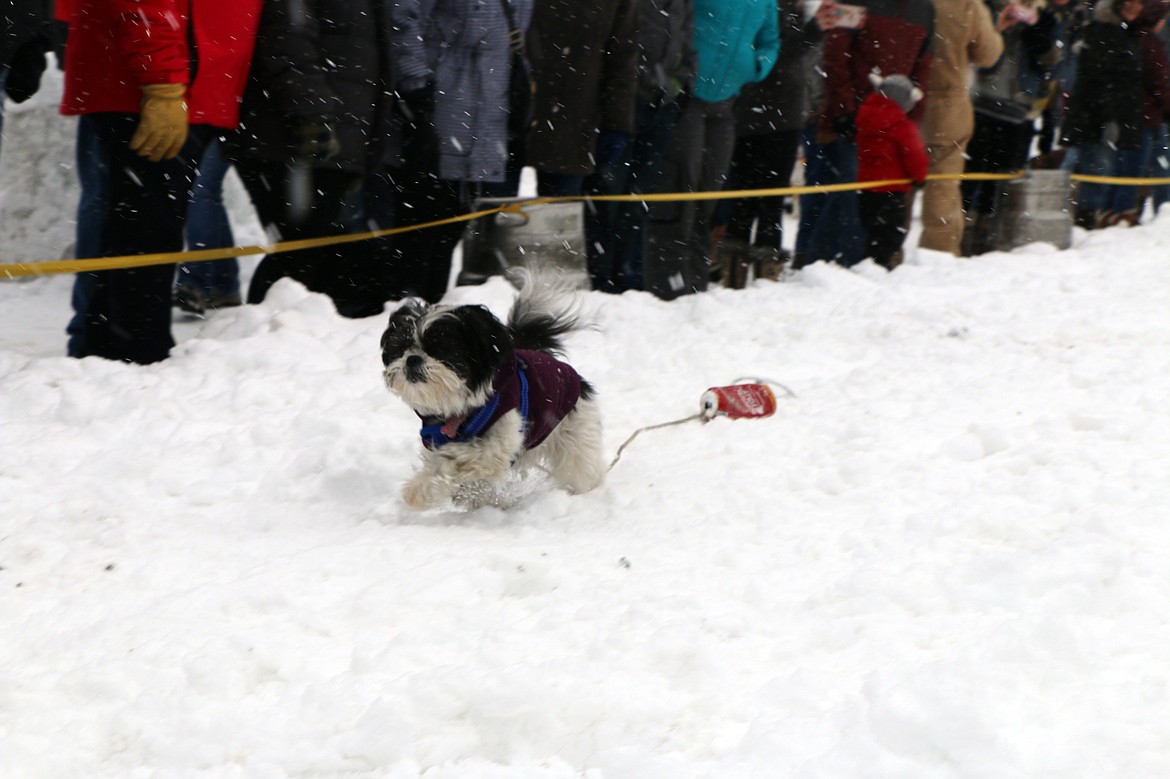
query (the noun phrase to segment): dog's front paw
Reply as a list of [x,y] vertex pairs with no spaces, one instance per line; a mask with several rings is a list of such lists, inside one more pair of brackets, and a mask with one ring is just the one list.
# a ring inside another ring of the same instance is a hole
[[408,507],[419,510],[435,507],[444,497],[449,497],[449,491],[440,489],[434,480],[430,478],[415,477],[406,484],[403,490],[403,498]]

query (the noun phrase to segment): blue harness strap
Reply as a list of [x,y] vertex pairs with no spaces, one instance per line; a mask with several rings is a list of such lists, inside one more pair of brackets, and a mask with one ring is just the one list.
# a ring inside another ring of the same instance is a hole
[[[500,404],[500,395],[496,392],[489,401],[469,418],[463,417],[450,420],[441,420],[427,423],[425,419],[420,434],[424,446],[429,449],[436,450],[453,441],[465,442],[481,434],[490,424]],[[526,366],[522,360],[517,360],[517,374],[520,386],[520,400],[519,411],[526,428],[529,415],[529,384],[524,370]]]
[[529,386],[525,371],[527,365],[523,359],[517,358],[517,373],[520,385],[521,394],[519,411],[526,427],[529,417]]

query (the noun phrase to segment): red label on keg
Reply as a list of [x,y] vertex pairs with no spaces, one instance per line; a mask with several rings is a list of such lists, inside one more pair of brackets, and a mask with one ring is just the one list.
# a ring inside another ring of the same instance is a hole
[[759,418],[771,416],[776,410],[777,405],[774,393],[766,384],[741,384],[722,387],[713,387],[706,391],[701,400],[703,416],[709,419],[721,415],[734,419],[749,418]]

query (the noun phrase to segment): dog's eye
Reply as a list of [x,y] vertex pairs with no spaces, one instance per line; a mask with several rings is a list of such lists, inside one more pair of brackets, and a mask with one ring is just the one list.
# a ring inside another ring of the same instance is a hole
[[411,331],[404,327],[398,328],[388,327],[381,337],[381,344],[383,364],[387,365],[402,356],[412,343]]

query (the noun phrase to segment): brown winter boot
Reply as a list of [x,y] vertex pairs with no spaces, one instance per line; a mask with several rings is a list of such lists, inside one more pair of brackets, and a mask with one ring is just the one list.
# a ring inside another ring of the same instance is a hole
[[712,279],[718,274],[718,279],[723,286],[733,289],[743,289],[746,285],[748,278],[749,255],[750,249],[745,241],[734,239],[724,238],[719,247],[715,253],[712,265]]
[[788,257],[783,250],[768,246],[753,246],[749,251],[749,260],[755,272],[755,278],[779,281],[782,275]]
[[1140,222],[1140,209],[1134,208],[1116,214],[1113,224],[1129,227],[1137,226]]
[[898,250],[891,255],[886,261],[877,263],[888,271],[892,271],[903,263],[904,254],[902,250]]

